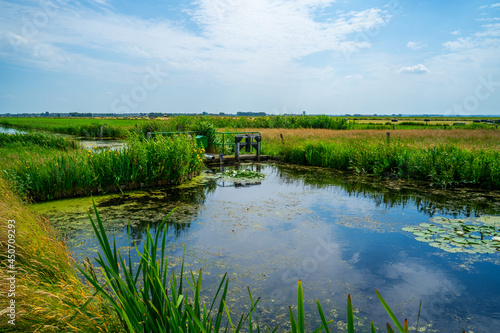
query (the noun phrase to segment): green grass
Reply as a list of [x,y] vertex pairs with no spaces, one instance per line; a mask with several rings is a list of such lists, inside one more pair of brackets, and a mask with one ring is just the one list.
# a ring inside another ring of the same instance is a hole
[[38,130],[47,131],[71,135],[87,137],[100,137],[100,127],[103,126],[103,137],[124,138],[128,136],[129,130],[132,130],[143,123],[146,120],[124,119],[103,119],[81,118],[24,118],[0,118],[0,125],[4,126],[30,130]]
[[191,139],[183,136],[177,136],[167,137],[159,136],[150,141],[141,140],[135,135],[127,141],[127,148],[122,151],[101,150],[96,152],[92,151],[78,150],[69,153],[53,151],[46,156],[29,157],[11,164],[4,162],[2,172],[22,197],[29,198],[39,201],[68,197],[85,196],[95,193],[106,192],[118,192],[125,188],[140,188],[145,186],[156,185],[179,184],[195,173],[199,172],[203,165],[203,150],[199,149]]
[[26,133],[22,134],[18,133],[12,134],[8,134],[0,133],[0,148],[6,148],[23,149],[24,147],[34,145],[39,147],[52,148],[59,150],[66,150],[75,149],[80,147],[79,143],[60,136],[56,136],[42,133]]

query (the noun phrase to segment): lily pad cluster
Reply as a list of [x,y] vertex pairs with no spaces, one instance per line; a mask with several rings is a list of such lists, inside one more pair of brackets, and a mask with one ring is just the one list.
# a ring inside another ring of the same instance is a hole
[[246,169],[244,170],[227,170],[222,173],[222,176],[225,177],[240,179],[248,179],[263,178],[265,177],[263,173],[253,171]]
[[451,253],[463,252],[473,254],[480,253],[485,254],[487,253],[492,254],[500,251],[500,217],[490,216],[473,219],[452,219],[439,217],[431,220],[432,223],[422,223],[417,227],[405,227],[401,230],[412,233],[417,241],[430,243],[429,245]]

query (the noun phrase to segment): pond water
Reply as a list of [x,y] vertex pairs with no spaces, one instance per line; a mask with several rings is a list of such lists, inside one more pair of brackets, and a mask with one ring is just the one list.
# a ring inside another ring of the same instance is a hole
[[[116,150],[123,149],[126,143],[122,140],[110,139],[105,138],[101,139],[93,138],[86,138],[63,134],[58,134],[47,132],[48,133],[54,135],[62,136],[71,139],[79,141],[84,149],[93,150],[108,149],[112,150]],[[0,126],[0,133],[10,134],[23,133],[29,133],[19,129]]]
[[[344,331],[346,299],[351,294],[357,318],[357,332],[368,332],[371,319],[382,332],[389,318],[373,291],[376,287],[402,322],[407,317],[411,326],[416,323],[420,299],[422,303],[420,326],[431,332],[496,332],[500,326],[500,252],[488,253],[447,252],[426,242],[418,241],[413,233],[401,229],[411,227],[420,227],[422,223],[436,223],[437,218],[462,219],[479,225],[486,217],[495,221],[500,213],[500,193],[461,190],[449,191],[422,188],[406,182],[380,182],[323,169],[271,164],[248,164],[239,167],[265,173],[264,179],[235,182],[227,178],[220,178],[218,171],[206,173],[183,186],[96,197],[96,204],[109,234],[115,237],[122,251],[135,244],[141,249],[147,225],[155,232],[158,224],[173,207],[179,207],[169,220],[167,231],[171,265],[178,265],[185,245],[187,269],[203,269],[205,292],[212,293],[221,277],[227,271],[230,278],[230,304],[235,313],[250,304],[246,288],[250,287],[254,296],[261,296],[258,312],[261,323],[281,324],[279,331],[287,330],[288,306],[296,304],[297,280],[302,279],[306,301],[307,321],[312,329],[319,326],[315,300],[319,299],[329,319],[334,319],[333,331]],[[38,211],[48,216],[65,238],[77,261],[96,256],[97,244],[86,215],[92,208],[91,198],[82,198],[36,204]],[[129,222],[132,230],[130,241],[126,232]]]
[[0,133],[9,134],[22,133],[26,133],[25,131],[13,128],[4,127],[0,126]]

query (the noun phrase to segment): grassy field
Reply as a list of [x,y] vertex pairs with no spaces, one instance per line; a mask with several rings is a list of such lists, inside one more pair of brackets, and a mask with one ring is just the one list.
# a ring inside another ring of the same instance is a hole
[[399,122],[391,122],[392,118],[379,117],[375,118],[360,118],[356,120],[352,116],[351,118],[323,116],[276,116],[254,117],[204,116],[181,116],[162,118],[153,120],[143,119],[125,119],[107,118],[103,119],[79,118],[0,118],[0,125],[25,129],[43,130],[53,132],[86,137],[100,137],[102,128],[102,137],[125,138],[134,132],[145,136],[147,132],[153,132],[190,131],[194,130],[199,122],[208,122],[217,128],[229,128],[233,129],[248,128],[313,129],[334,129],[338,130],[359,129],[371,129],[375,130],[394,129],[455,129],[485,129],[494,128],[499,124],[474,123],[473,119],[451,118],[433,118],[428,123],[422,118],[399,118]]

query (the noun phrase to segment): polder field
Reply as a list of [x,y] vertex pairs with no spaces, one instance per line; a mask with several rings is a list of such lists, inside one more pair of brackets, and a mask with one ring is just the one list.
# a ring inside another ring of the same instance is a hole
[[[0,126],[23,130],[27,133],[0,133],[0,196],[2,281],[6,281],[13,264],[16,269],[16,328],[8,324],[8,310],[2,313],[0,328],[6,332],[100,332],[181,331],[197,332],[212,331],[256,331],[270,325],[270,330],[302,332],[328,327],[334,332],[388,332],[387,321],[395,332],[417,331],[438,332],[449,326],[453,332],[482,332],[500,324],[495,301],[500,292],[489,280],[499,272],[500,226],[500,131],[493,119],[376,117],[368,118],[313,116],[227,117],[178,117],[156,119],[0,118]],[[206,173],[204,150],[192,135],[157,135],[146,141],[147,132],[175,132],[180,129],[209,137],[218,152],[230,155],[235,151],[229,144],[222,152],[220,144],[234,142],[234,134],[220,135],[224,132],[261,132],[262,154],[272,156],[272,163],[218,167]],[[124,149],[84,148],[80,137],[101,137],[125,141]],[[9,261],[9,246],[15,238],[15,261]],[[330,246],[317,250],[327,233]],[[7,309],[6,297],[2,297],[1,309]],[[2,293],[7,293],[9,285],[3,284]],[[98,251],[103,259],[94,260]],[[325,250],[329,259],[321,259]]]

